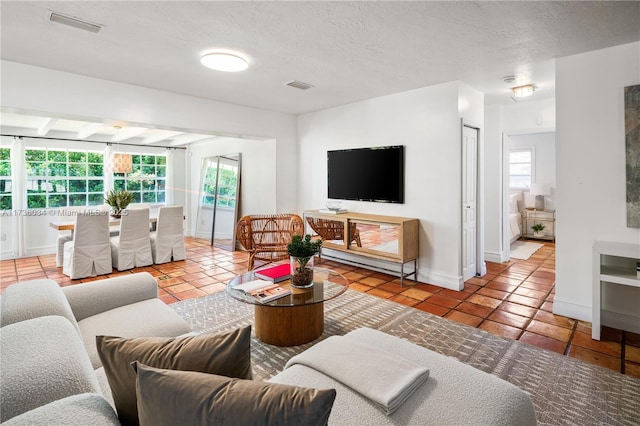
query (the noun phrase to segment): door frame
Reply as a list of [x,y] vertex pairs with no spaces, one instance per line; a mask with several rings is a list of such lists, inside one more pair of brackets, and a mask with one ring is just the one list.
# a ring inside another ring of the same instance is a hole
[[462,213],[463,201],[463,173],[464,155],[463,148],[464,128],[466,127],[477,130],[476,177],[476,198],[477,202],[476,207],[476,272],[474,276],[481,276],[487,274],[486,264],[484,254],[484,181],[483,177],[484,173],[484,150],[481,124],[461,118],[459,147],[460,145],[460,188],[458,208],[459,222],[459,281],[460,279],[459,288],[461,291],[464,287],[463,242],[463,217]]
[[[501,262],[506,262],[510,260],[510,236],[509,213],[510,178],[509,163],[509,137],[514,136],[527,135],[543,133],[556,133],[556,128],[555,127],[544,127],[532,129],[524,129],[502,132],[501,150],[502,162],[502,183],[501,206],[502,223],[501,224]],[[535,164],[535,149],[533,149],[533,154],[532,163]],[[534,172],[532,169],[532,178]]]

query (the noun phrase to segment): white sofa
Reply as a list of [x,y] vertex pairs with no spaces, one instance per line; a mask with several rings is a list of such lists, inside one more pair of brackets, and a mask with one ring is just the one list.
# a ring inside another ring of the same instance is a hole
[[191,332],[187,323],[157,297],[157,282],[149,273],[139,273],[60,288],[56,282],[49,280],[38,280],[14,284],[5,289],[0,299],[0,353],[0,420],[9,424],[46,424],[85,425],[120,424],[112,406],[109,385],[97,354],[95,335],[109,335],[125,337],[159,336],[172,337]]

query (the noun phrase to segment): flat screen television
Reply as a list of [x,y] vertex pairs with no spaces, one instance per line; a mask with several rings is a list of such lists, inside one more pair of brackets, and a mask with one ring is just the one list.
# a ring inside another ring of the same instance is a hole
[[394,203],[404,203],[404,146],[384,146],[368,148],[327,151],[328,169],[328,198],[333,199],[368,201]]

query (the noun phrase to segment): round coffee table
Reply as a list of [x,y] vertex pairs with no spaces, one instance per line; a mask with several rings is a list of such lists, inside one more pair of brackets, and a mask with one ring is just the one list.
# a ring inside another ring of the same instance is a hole
[[244,292],[233,287],[256,279],[254,275],[255,271],[250,271],[236,277],[230,281],[226,288],[226,292],[235,299],[242,302],[255,305],[255,317],[254,330],[258,339],[265,343],[280,346],[294,346],[310,342],[320,337],[324,329],[324,302],[332,299],[344,293],[349,285],[349,281],[339,273],[325,268],[314,267],[314,285],[306,289],[300,289],[292,287],[289,280],[278,282],[279,286],[291,289],[292,293],[288,295],[263,304]]

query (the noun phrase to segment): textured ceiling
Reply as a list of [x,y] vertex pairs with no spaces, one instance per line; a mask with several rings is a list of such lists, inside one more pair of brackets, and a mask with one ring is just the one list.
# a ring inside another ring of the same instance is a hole
[[[1,5],[1,55],[2,59],[264,109],[299,114],[379,96],[459,79],[487,94],[487,103],[510,102],[510,84],[503,83],[502,77],[511,74],[519,76],[522,83],[534,82],[539,89],[531,100],[554,96],[554,58],[640,40],[640,2],[395,2],[329,2],[103,1],[3,1]],[[213,48],[234,49],[249,57],[250,69],[240,73],[221,73],[204,68],[199,62],[200,53]],[[100,33],[94,34],[48,21],[47,11],[52,10],[104,25]],[[303,92],[283,85],[293,79],[313,84],[314,88]]]
[[[1,59],[200,97],[286,113],[299,114],[459,79],[485,93],[485,104],[514,104],[510,87],[533,82],[538,87],[534,95],[518,103],[555,97],[555,58],[640,40],[640,2],[554,2],[538,1],[516,2],[397,2],[320,2],[112,1],[0,1]],[[182,145],[213,136],[125,125],[116,132],[111,122],[96,123],[57,117],[23,116],[10,113],[10,105],[2,105],[2,133],[137,143],[148,145]],[[236,50],[249,59],[250,69],[239,73],[221,73],[204,68],[198,61],[202,53],[217,48]],[[101,31],[95,34],[48,21],[51,10],[102,25]],[[284,85],[293,79],[314,85],[304,92]],[[503,76],[516,75],[516,82],[504,83]]]

